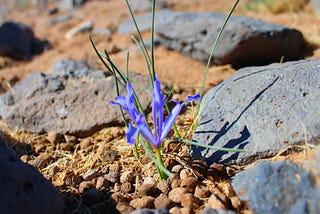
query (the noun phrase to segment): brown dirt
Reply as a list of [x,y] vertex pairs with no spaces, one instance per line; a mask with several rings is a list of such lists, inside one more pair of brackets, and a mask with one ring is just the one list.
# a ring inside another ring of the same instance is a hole
[[[117,209],[130,210],[129,204],[133,199],[142,198],[137,189],[149,175],[158,179],[155,167],[139,148],[142,155],[138,161],[135,157],[133,149],[124,141],[124,127],[112,127],[104,129],[85,139],[76,139],[75,143],[68,139],[56,142],[50,142],[46,135],[39,136],[31,134],[16,132],[5,128],[5,124],[0,124],[7,133],[17,141],[22,143],[14,147],[23,160],[39,168],[40,172],[65,194],[67,207],[66,213],[87,213],[89,208],[96,211],[106,209],[107,205],[102,203],[102,199],[82,200],[87,197],[82,191],[96,187],[105,195],[101,198],[108,198],[112,192],[120,192],[120,196],[114,193],[113,200],[117,202]],[[18,62],[4,57],[0,57],[0,77],[2,90],[7,90],[9,85],[24,77],[32,71],[38,71],[49,72],[53,63],[60,59],[69,58],[87,61],[90,65],[102,68],[100,63],[91,46],[87,34],[77,35],[69,40],[64,39],[64,34],[75,25],[87,20],[93,20],[95,28],[108,28],[115,29],[129,14],[124,1],[93,1],[88,2],[82,7],[73,12],[74,18],[68,21],[49,27],[46,22],[54,17],[48,15],[47,11],[40,11],[33,7],[16,8],[6,15],[2,20],[14,20],[31,26],[37,38],[49,40],[53,47],[40,55],[33,57],[31,61]],[[188,146],[172,142],[165,145],[165,155],[166,164],[170,169],[179,164],[184,171],[177,177],[168,181],[172,185],[181,185],[183,174],[188,173],[198,179],[198,190],[202,185],[211,194],[227,196],[223,206],[230,208],[242,213],[250,212],[243,203],[233,205],[232,201],[237,201],[232,190],[226,178],[238,170],[238,167],[210,166],[217,176],[207,176],[202,171],[210,171],[204,166],[198,167],[190,162]],[[197,92],[202,81],[205,65],[178,53],[160,46],[155,49],[156,70],[160,80],[178,89],[175,96],[183,96],[187,93]],[[320,33],[319,18],[314,15],[308,5],[302,10],[298,12],[287,12],[275,14],[268,11],[258,12],[246,10],[243,2],[234,13],[292,27],[301,31],[313,50],[313,54],[308,58],[318,58],[320,54]],[[123,51],[110,55],[123,70],[126,65],[126,49],[135,47],[130,35],[121,35],[113,34],[108,38],[101,36],[92,36],[99,50],[111,50],[114,46]],[[190,0],[186,1],[174,0],[168,0],[172,9],[190,11],[203,11],[228,12],[232,5],[233,1],[217,0]],[[230,65],[210,67],[205,87],[211,88],[235,72]],[[194,119],[195,108],[189,106],[188,110],[178,118],[178,127],[184,138],[192,138],[189,131]],[[129,62],[130,70],[141,73],[146,73],[145,63],[139,51],[132,49]],[[111,172],[117,172],[121,175],[129,171],[133,172],[134,177],[126,184],[119,182],[113,183],[111,178],[104,178]],[[200,211],[206,204],[208,200],[207,196],[191,206],[195,213]],[[289,156],[279,156],[279,158],[300,161],[305,159],[307,153],[300,153]],[[98,172],[84,184],[84,174],[93,169]],[[178,203],[173,205],[180,208],[187,213],[192,213],[191,208],[183,207]],[[190,195],[185,195],[183,204],[189,204]],[[143,33],[144,38],[149,38],[149,33]],[[155,197],[160,193],[149,193]],[[98,179],[101,186],[97,187]],[[49,8],[55,6],[49,3]],[[166,200],[164,196],[160,200]]]

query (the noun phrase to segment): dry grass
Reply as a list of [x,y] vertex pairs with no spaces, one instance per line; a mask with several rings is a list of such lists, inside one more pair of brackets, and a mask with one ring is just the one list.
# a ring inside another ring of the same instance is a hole
[[306,9],[306,6],[309,4],[310,0],[250,0],[245,4],[247,9],[255,11],[266,11],[264,10],[270,11],[270,12],[275,14],[291,12],[298,12]]

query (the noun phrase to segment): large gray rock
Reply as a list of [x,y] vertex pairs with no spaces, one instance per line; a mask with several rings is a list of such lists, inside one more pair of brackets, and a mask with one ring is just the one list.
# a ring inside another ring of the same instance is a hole
[[311,4],[314,11],[317,15],[320,15],[320,0],[311,0]]
[[[116,96],[116,86],[112,77],[107,77],[100,71],[96,71],[86,68],[84,64],[78,63],[74,63],[70,62],[61,62],[55,65],[52,73],[47,74],[36,73],[31,75],[21,82],[16,85],[13,89],[0,97],[1,111],[1,115],[6,123],[10,128],[36,133],[50,132],[51,131],[58,133],[67,134],[83,137],[90,135],[102,128],[113,124],[117,124],[122,122],[119,108],[108,103],[110,100],[114,100]],[[139,97],[143,107],[146,108],[150,102],[151,92],[148,76],[130,73],[131,81]],[[126,94],[126,90],[120,90],[121,94]]]
[[22,24],[8,21],[1,24],[0,27],[0,56],[7,56],[16,59],[20,60],[29,59],[33,55],[41,53],[45,48],[49,48],[50,46],[49,42],[45,41],[41,41],[35,37],[31,28]]
[[[144,32],[150,30],[151,28],[152,13],[151,12],[140,15],[136,15],[135,18],[137,24],[139,28],[140,32]],[[121,23],[121,24],[118,28],[117,33],[120,34],[137,33],[137,31],[133,21],[131,17]],[[160,23],[165,22],[172,19],[175,15],[172,11],[168,10],[161,10],[155,13],[155,26],[158,26]]]
[[232,184],[240,199],[248,202],[248,206],[256,213],[266,214],[267,213],[279,214],[284,213],[296,214],[309,213],[319,213],[320,207],[319,200],[320,202],[320,185],[315,182],[315,179],[312,174],[296,164],[286,161],[271,162],[263,161],[254,166],[235,175]]
[[[150,11],[152,10],[152,0],[130,0],[129,3],[131,8],[133,12]],[[159,2],[159,0],[155,2],[156,4],[156,9],[163,8],[167,7],[166,6],[165,2],[160,0]]]
[[[232,64],[236,66],[255,65],[268,64],[271,62],[279,62],[282,56],[286,61],[300,58],[304,51],[305,42],[301,33],[294,29],[287,27],[266,22],[252,18],[233,16],[230,19],[220,39],[216,49],[213,55],[213,63],[218,64]],[[207,62],[209,57],[212,45],[227,15],[216,13],[202,13],[180,12],[171,12],[169,18],[161,20],[156,26],[156,31],[163,44],[169,48],[176,50],[184,54],[200,61]]]
[[194,157],[205,158],[209,163],[246,164],[258,159],[273,156],[282,150],[296,145],[308,143],[315,144],[320,142],[320,70],[320,60],[315,60],[305,60],[280,64],[272,64],[268,66],[258,67],[251,67],[240,69],[232,76],[206,93],[201,104],[201,111],[199,117],[199,124],[194,135],[194,140],[207,145],[230,148],[244,148],[247,152],[235,153],[218,151],[192,146],[191,151]]
[[64,213],[64,209],[65,205],[62,197],[49,181],[44,178],[42,174],[40,174],[38,170],[27,164],[22,162],[11,150],[7,149],[3,139],[0,137],[0,191],[0,207],[1,213],[8,213],[13,214],[24,213],[47,214],[55,214]]

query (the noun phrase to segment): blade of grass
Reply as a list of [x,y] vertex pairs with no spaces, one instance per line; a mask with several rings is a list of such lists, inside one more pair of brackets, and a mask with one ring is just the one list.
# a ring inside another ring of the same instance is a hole
[[152,3],[152,17],[151,34],[151,42],[150,46],[151,58],[152,74],[151,79],[152,77],[152,81],[154,81],[155,77],[155,68],[154,64],[155,60],[154,51],[154,31],[155,15],[155,0],[153,0]]
[[[197,108],[197,115],[199,114],[201,102],[203,97],[203,92],[208,72],[211,62],[212,57],[223,31],[231,16],[234,11],[240,0],[236,0],[226,18],[219,32],[218,33],[217,37],[216,37],[212,47],[211,50],[209,57],[204,74],[204,78],[203,78],[200,90],[201,99],[200,100],[198,103]],[[198,123],[198,121],[196,121],[196,123],[195,127],[197,127]]]
[[228,148],[218,147],[210,145],[205,145],[198,142],[185,139],[178,138],[172,137],[168,137],[170,138],[166,138],[166,140],[171,140],[175,141],[182,142],[197,146],[205,148],[217,150],[221,151],[232,152],[246,152],[246,150],[244,149],[236,149]]

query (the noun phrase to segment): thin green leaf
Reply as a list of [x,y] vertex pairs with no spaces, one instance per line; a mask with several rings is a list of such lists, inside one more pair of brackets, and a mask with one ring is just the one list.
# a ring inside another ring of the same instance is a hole
[[[219,32],[218,33],[217,37],[216,37],[212,47],[211,50],[209,57],[204,74],[204,78],[203,78],[200,90],[200,93],[201,97],[199,103],[198,101],[197,110],[197,115],[198,115],[200,111],[200,107],[203,96],[203,92],[205,84],[205,83],[207,76],[212,57],[223,31],[224,31],[225,27],[229,20],[231,16],[234,11],[240,0],[236,0],[226,18]],[[196,124],[196,128],[198,124],[198,122],[197,121]]]
[[172,137],[170,137],[165,139],[170,140],[181,142],[182,142],[197,146],[205,148],[217,150],[221,151],[232,152],[246,152],[246,150],[244,149],[240,149],[224,148],[218,147],[210,145],[205,145],[198,142],[185,139],[178,138]]

